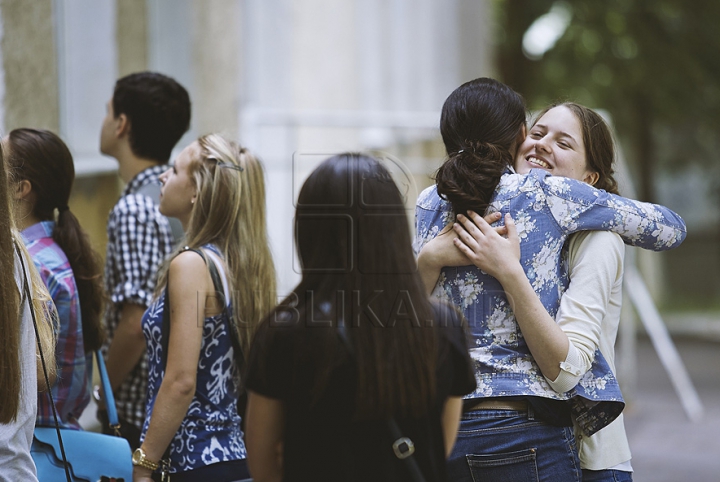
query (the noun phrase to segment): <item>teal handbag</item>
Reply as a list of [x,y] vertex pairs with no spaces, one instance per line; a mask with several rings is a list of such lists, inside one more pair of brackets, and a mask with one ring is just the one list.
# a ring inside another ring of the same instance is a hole
[[[48,391],[55,420],[55,427],[35,427],[31,450],[31,455],[35,463],[39,482],[55,482],[65,480],[69,482],[132,482],[132,467],[130,446],[127,440],[119,436],[112,436],[87,431],[59,428],[54,402],[50,389]],[[113,394],[102,355],[99,349],[96,354],[99,372],[104,391],[110,427],[118,433],[119,423]],[[24,278],[24,290],[22,304],[27,303],[32,317],[34,328],[37,335],[37,323],[32,304],[32,296],[29,289],[24,259],[17,246],[16,251],[21,264]],[[36,337],[46,385],[50,386],[39,336]]]
[[[60,429],[64,451],[69,469],[70,481],[102,482],[132,482],[131,450],[127,440],[120,437],[85,431],[69,429]],[[35,427],[31,453],[35,462],[39,482],[50,482],[67,480],[63,460],[63,455],[56,427]],[[117,414],[102,355],[98,349],[96,356],[102,382],[111,427],[118,424]]]

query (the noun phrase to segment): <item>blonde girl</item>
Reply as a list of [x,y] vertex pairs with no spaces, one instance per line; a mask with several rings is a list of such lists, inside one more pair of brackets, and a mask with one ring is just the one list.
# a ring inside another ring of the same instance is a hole
[[[268,243],[265,216],[265,194],[263,168],[259,161],[244,148],[218,135],[208,135],[202,137],[182,151],[172,168],[162,174],[160,213],[180,219],[186,233],[186,240],[159,273],[157,298],[143,316],[143,329],[147,341],[149,364],[148,402],[140,447],[133,456],[135,481],[148,481],[162,459],[175,482],[194,480],[230,481],[249,477],[245,463],[246,453],[237,402],[241,389],[239,376],[251,338],[258,323],[275,305],[275,271]],[[169,326],[163,326],[164,311],[169,308]],[[210,274],[214,266],[218,275],[215,282]]]

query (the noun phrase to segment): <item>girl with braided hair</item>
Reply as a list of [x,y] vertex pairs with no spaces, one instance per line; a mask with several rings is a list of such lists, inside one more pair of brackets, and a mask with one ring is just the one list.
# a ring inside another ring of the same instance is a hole
[[[466,398],[457,444],[449,460],[450,479],[457,480],[504,480],[581,481],[580,465],[572,426],[574,421],[584,435],[591,436],[614,421],[625,407],[614,373],[602,353],[595,349],[591,367],[575,385],[558,392],[547,364],[538,365],[539,354],[551,344],[551,330],[529,333],[515,316],[515,298],[505,294],[504,287],[489,271],[503,278],[502,268],[483,272],[458,249],[442,249],[459,241],[452,239],[465,231],[451,229],[455,217],[462,223],[475,212],[486,215],[486,220],[504,225],[518,239],[520,264],[542,306],[552,318],[557,314],[561,295],[570,282],[561,255],[565,240],[574,232],[588,230],[616,231],[626,243],[654,250],[670,249],[682,243],[686,234],[683,220],[665,207],[629,200],[590,186],[599,179],[597,169],[586,169],[575,179],[551,176],[549,167],[556,160],[542,154],[528,155],[511,167],[516,152],[525,139],[525,108],[521,97],[504,84],[491,79],[476,79],[457,88],[445,102],[441,119],[441,131],[449,158],[436,173],[437,185],[426,189],[418,198],[416,210],[416,251],[420,253],[418,264],[428,290],[458,306],[466,316],[475,342],[471,351],[478,388]],[[573,143],[567,139],[567,128],[554,141],[564,153],[590,148],[576,135]],[[579,365],[562,361],[557,370],[577,371]]]

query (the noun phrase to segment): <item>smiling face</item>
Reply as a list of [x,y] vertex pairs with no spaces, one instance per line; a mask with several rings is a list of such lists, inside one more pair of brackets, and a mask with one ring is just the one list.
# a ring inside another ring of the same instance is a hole
[[193,158],[199,154],[199,147],[196,141],[183,150],[178,156],[173,166],[160,176],[162,184],[159,209],[163,215],[178,218],[185,227],[189,221],[192,210],[197,194],[197,190],[194,184],[190,171],[190,165]]
[[544,169],[553,175],[566,177],[594,184],[598,174],[588,169],[582,129],[580,121],[570,109],[561,105],[548,110],[536,123],[518,149],[515,161],[515,171],[524,175],[534,168]]

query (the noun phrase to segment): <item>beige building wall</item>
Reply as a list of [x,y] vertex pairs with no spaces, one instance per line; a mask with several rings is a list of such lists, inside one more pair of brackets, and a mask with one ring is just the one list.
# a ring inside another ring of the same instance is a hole
[[0,0],[4,33],[1,48],[5,79],[4,115],[6,128],[28,124],[62,131],[75,156],[78,175],[71,205],[96,246],[104,253],[106,216],[123,188],[115,173],[115,163],[97,153],[96,138],[100,131],[99,117],[112,93],[113,79],[141,70],[155,70],[174,77],[189,90],[193,106],[191,130],[180,142],[178,150],[202,134],[219,131],[239,140],[265,161],[269,191],[275,194],[268,202],[273,250],[280,268],[281,286],[292,287],[298,276],[290,267],[294,258],[292,242],[293,189],[313,167],[314,159],[303,169],[293,171],[297,153],[316,154],[317,160],[333,152],[372,148],[386,151],[405,164],[414,188],[407,200],[410,212],[416,193],[429,184],[431,175],[444,156],[436,131],[439,109],[445,96],[462,81],[491,72],[489,30],[476,28],[489,23],[489,1],[455,0],[334,0],[111,0]]
[[93,246],[104,259],[107,243],[106,226],[108,215],[121,193],[116,173],[110,173],[90,176],[76,177],[69,205],[70,209],[76,216],[90,238]]
[[240,54],[242,30],[239,26],[241,21],[241,4],[235,0],[194,0],[191,5],[193,22],[192,29],[192,61],[194,80],[192,97],[194,130],[198,136],[210,133],[221,133],[236,140],[239,128],[240,96]]
[[59,113],[57,59],[54,39],[53,8],[53,0],[34,0],[30,2],[22,0],[1,0],[0,5],[3,35],[1,44],[5,86],[5,95],[3,100],[4,114],[4,133],[19,127],[31,127],[48,129],[57,133],[59,129]]
[[122,0],[116,2],[116,36],[118,59],[118,78],[129,74],[147,70],[148,66],[148,17],[146,0]]

